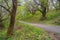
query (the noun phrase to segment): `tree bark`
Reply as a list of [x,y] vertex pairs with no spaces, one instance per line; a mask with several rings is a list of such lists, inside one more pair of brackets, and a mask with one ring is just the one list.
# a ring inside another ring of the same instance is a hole
[[0,30],[2,30],[4,28],[3,21],[1,21],[2,19],[2,14],[0,12]]
[[43,17],[46,17],[46,7],[44,8],[42,13]]
[[7,36],[10,37],[13,33],[14,27],[15,19],[17,8],[17,0],[12,0],[13,5],[11,14],[10,23],[7,33]]
[[42,20],[46,19],[46,12],[47,8],[45,6],[42,12],[42,19],[41,17]]
[[[2,15],[2,9],[0,5],[0,29],[1,31],[4,27],[3,21],[1,21],[3,16]],[[1,0],[0,4],[2,5],[3,0],[2,2]]]

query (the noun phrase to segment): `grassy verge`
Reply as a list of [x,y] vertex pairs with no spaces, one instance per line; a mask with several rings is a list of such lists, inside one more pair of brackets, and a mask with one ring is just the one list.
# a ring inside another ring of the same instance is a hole
[[[47,32],[40,28],[35,27],[30,25],[24,24],[18,22],[17,24],[17,21],[14,29],[14,35],[10,38],[6,40],[51,40],[51,39],[48,34]],[[6,30],[2,30],[0,33],[0,40],[5,40],[6,36]],[[18,26],[17,27],[17,25],[18,25]]]
[[[30,14],[28,13],[29,15],[27,15],[25,14],[26,16],[23,17],[20,17],[20,15],[19,14],[17,15],[18,16],[18,20],[28,21],[27,22],[33,22],[33,23],[42,23],[42,24],[48,24],[48,25],[60,25],[60,10],[56,11],[56,10],[52,10],[52,11],[47,12],[46,17],[48,18],[45,20],[42,21],[40,19],[41,18],[41,13],[38,11],[35,13],[35,15],[31,15],[31,13]],[[18,15],[19,15],[19,16]]]

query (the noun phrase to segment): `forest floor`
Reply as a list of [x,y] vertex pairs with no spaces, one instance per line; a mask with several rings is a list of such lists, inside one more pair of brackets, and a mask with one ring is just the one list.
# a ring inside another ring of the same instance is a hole
[[32,23],[21,21],[18,22],[22,23],[34,26],[41,28],[42,28],[48,32],[53,40],[60,40],[60,26],[53,26],[41,24]]

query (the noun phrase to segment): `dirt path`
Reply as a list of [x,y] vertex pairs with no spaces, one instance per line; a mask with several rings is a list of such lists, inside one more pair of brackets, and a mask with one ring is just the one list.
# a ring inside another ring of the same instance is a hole
[[[21,21],[18,22],[22,23],[34,26],[41,28],[42,28],[47,31],[52,39],[53,40],[60,40],[60,26],[53,26],[40,24],[32,23]],[[54,33],[59,33],[57,34]]]
[[19,21],[19,22],[27,24],[38,27],[45,29],[47,31],[56,33],[60,33],[60,26],[53,26],[40,24],[31,23],[22,21]]

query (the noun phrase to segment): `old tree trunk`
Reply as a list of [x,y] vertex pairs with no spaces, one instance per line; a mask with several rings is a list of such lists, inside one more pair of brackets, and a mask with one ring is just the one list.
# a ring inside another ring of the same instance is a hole
[[13,7],[12,8],[11,14],[10,23],[7,33],[7,36],[10,37],[13,33],[14,26],[16,13],[17,7],[17,0],[12,0]]
[[42,18],[45,19],[46,17],[46,8],[45,6],[42,12]]

